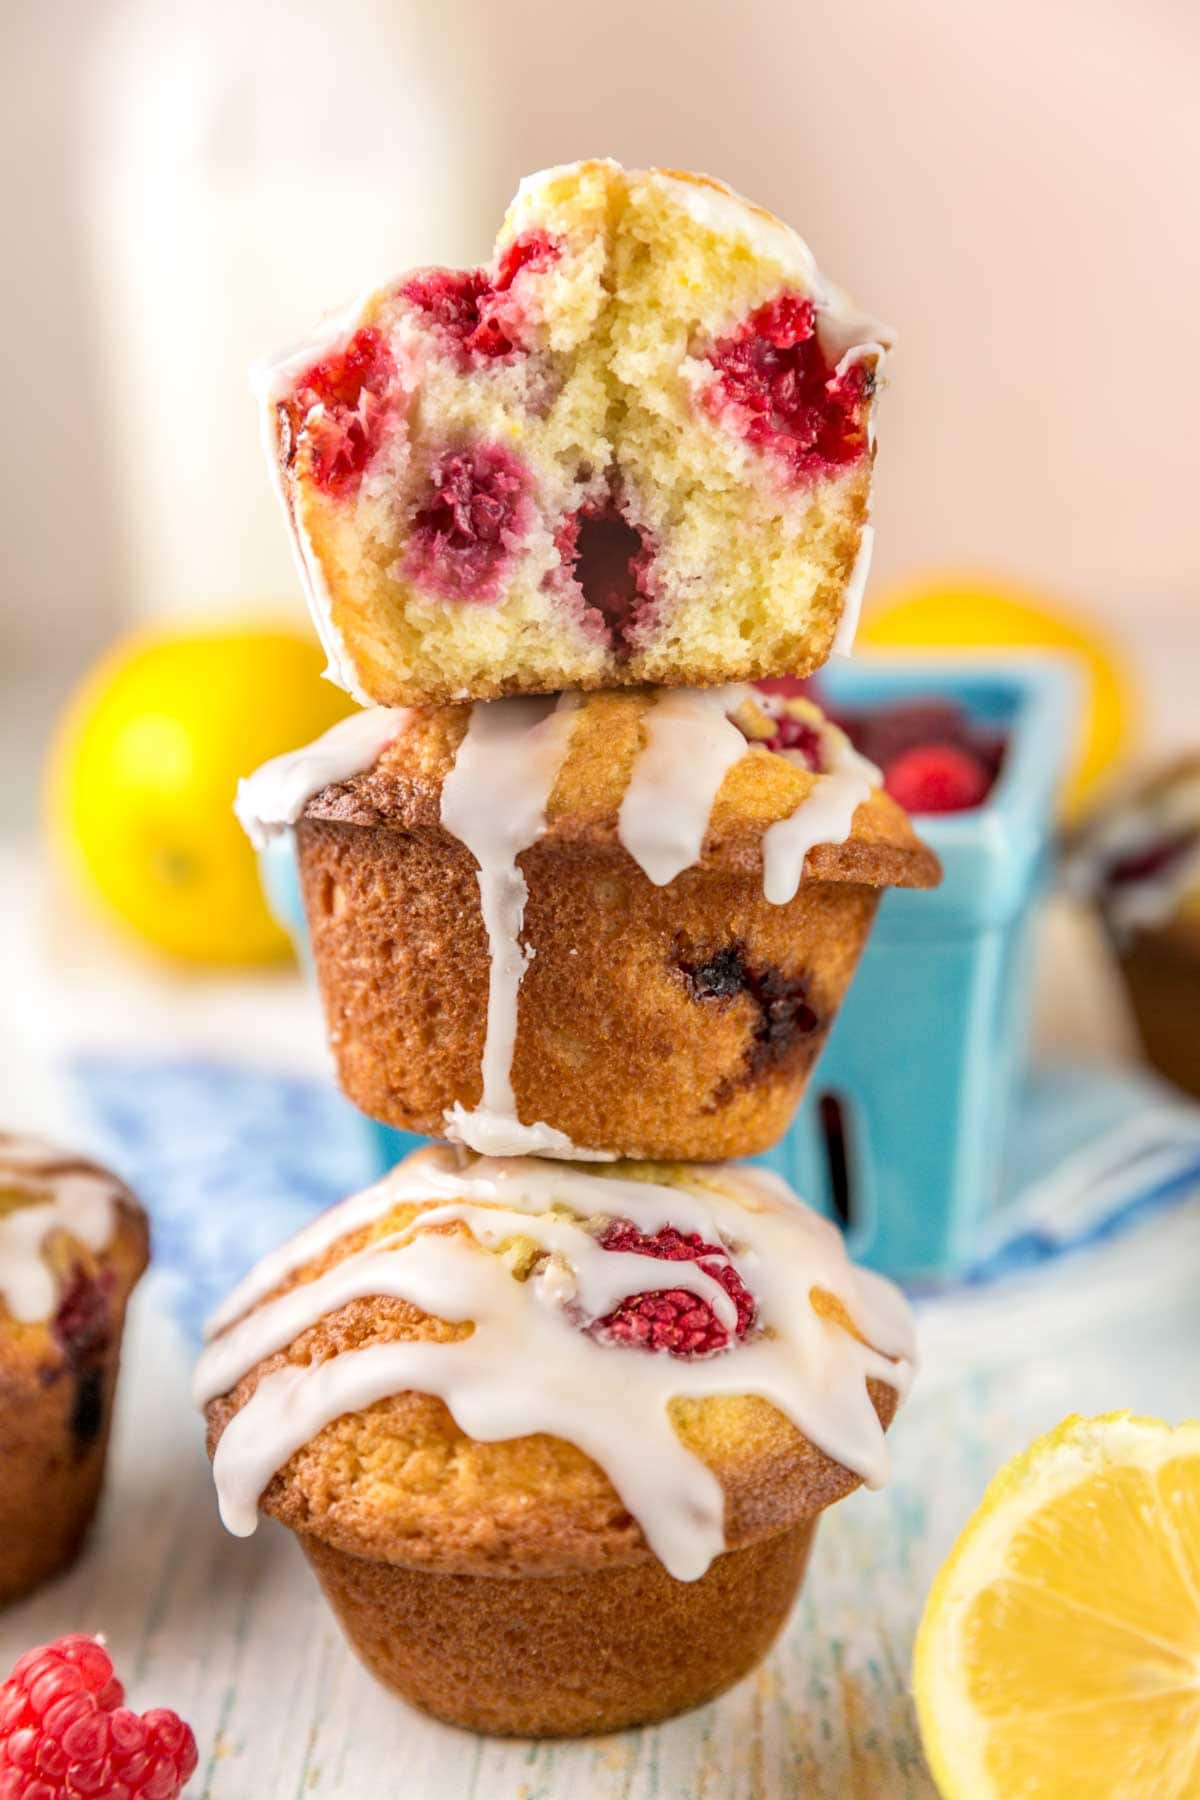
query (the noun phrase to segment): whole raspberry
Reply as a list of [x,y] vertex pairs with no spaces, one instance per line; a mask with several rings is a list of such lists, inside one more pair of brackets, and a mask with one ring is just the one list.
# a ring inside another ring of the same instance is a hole
[[124,1692],[101,1640],[73,1634],[28,1652],[18,1660],[0,1691],[0,1800],[176,1800],[197,1767],[197,1749],[191,1729],[173,1712],[158,1708],[138,1716],[123,1705]]
[[[708,1355],[728,1348],[730,1335],[706,1301],[684,1289],[660,1288],[626,1297],[616,1309],[590,1326],[592,1333],[607,1340],[684,1357]],[[721,1245],[706,1242],[697,1234],[684,1234],[669,1226],[652,1235],[642,1233],[629,1221],[619,1219],[608,1226],[598,1241],[603,1249],[671,1261],[698,1261],[702,1269],[723,1286],[735,1305],[737,1315],[736,1338],[743,1338],[754,1320],[755,1302]]]
[[986,798],[991,783],[988,771],[977,757],[953,744],[929,743],[906,751],[886,766],[884,784],[887,792],[910,813],[925,814],[945,813],[975,808]]

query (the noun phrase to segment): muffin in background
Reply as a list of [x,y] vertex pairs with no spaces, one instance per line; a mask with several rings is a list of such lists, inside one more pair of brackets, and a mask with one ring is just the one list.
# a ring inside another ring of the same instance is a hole
[[127,1300],[149,1259],[145,1213],[118,1179],[98,1165],[35,1139],[0,1135],[0,1605],[18,1599],[67,1566],[80,1550],[95,1509],[103,1481]]
[[1181,1088],[1200,1099],[1200,751],[1176,759],[1105,808],[1082,830],[1067,864],[1072,890],[1096,903],[1117,960],[1146,1057],[1157,1070]]
[[411,1155],[380,1183],[321,1217],[253,1272],[217,1313],[196,1378],[224,1521],[239,1536],[253,1532],[260,1510],[294,1531],[356,1653],[384,1683],[438,1717],[479,1731],[540,1737],[617,1730],[704,1703],[746,1674],[767,1651],[791,1609],[821,1511],[860,1485],[887,1479],[885,1432],[912,1376],[912,1322],[899,1291],[848,1261],[840,1234],[766,1172],[733,1166],[597,1165],[479,1157],[434,1146]]

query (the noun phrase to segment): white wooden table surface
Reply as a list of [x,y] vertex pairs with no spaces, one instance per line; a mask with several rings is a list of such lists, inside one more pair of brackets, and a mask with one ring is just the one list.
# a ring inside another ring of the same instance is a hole
[[857,1493],[823,1520],[801,1601],[783,1638],[759,1672],[713,1705],[657,1728],[559,1745],[485,1740],[432,1723],[387,1694],[354,1662],[288,1533],[268,1524],[249,1542],[228,1538],[217,1520],[199,1426],[187,1397],[187,1353],[147,1285],[135,1308],[108,1493],[93,1544],[73,1573],[0,1616],[0,1663],[65,1630],[105,1631],[136,1706],[173,1704],[191,1720],[203,1751],[193,1800],[606,1800],[785,1800],[928,1800],[935,1793],[923,1766],[907,1684],[912,1635],[932,1574],[998,1463],[1069,1412],[1128,1408],[1176,1417],[1196,1410],[1200,1344],[1200,1278],[1190,1277],[1164,1299],[1148,1287],[1125,1318],[1095,1321],[1092,1331],[1025,1342],[1024,1359],[974,1372],[947,1369],[931,1349],[927,1377],[893,1430],[894,1480],[882,1494]]
[[[71,1574],[0,1616],[0,1666],[32,1644],[71,1630],[105,1631],[136,1706],[174,1705],[194,1724],[202,1754],[188,1800],[653,1800],[785,1800],[928,1800],[934,1791],[921,1759],[907,1683],[913,1629],[934,1570],[998,1464],[1067,1413],[1129,1408],[1175,1418],[1200,1412],[1200,1202],[1148,1230],[1138,1255],[1122,1247],[1093,1281],[1085,1269],[1026,1300],[1019,1315],[976,1309],[929,1318],[925,1370],[892,1435],[895,1480],[882,1494],[857,1493],[823,1520],[806,1586],[788,1629],[761,1671],[713,1705],[655,1729],[550,1746],[479,1739],[432,1723],[383,1692],[351,1657],[288,1534],[268,1524],[249,1542],[229,1539],[218,1523],[200,1429],[187,1395],[189,1352],[147,1278],[134,1302],[108,1488],[98,1529],[84,1558]],[[254,1027],[258,1041],[319,1059],[308,1001],[285,983],[272,994],[164,982],[86,955],[71,938],[53,938],[54,982],[47,976],[41,907],[28,861],[0,858],[0,934],[10,1001],[2,1065],[5,1116],[30,1127],[69,1129],[46,1050],[53,1037],[86,1012],[120,1037],[174,1034],[214,1044]],[[1055,939],[1044,1009],[1057,1045],[1074,1035],[1120,1037],[1101,982],[1079,978],[1084,950],[1073,938]]]

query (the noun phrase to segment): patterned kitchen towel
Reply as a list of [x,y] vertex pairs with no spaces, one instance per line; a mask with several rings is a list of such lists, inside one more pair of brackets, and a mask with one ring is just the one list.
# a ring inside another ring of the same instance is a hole
[[[372,1128],[328,1083],[224,1063],[113,1055],[77,1058],[70,1068],[83,1112],[110,1160],[144,1201],[152,1217],[156,1269],[169,1305],[193,1339],[199,1339],[203,1319],[234,1282],[266,1251],[334,1201],[377,1178],[385,1165],[418,1140]],[[1004,1297],[996,1328],[1012,1343],[1014,1294],[1042,1295],[1039,1271],[1057,1270],[1055,1295],[1066,1319],[1071,1289],[1085,1307],[1096,1299],[1096,1257],[1110,1245],[1125,1270],[1144,1255],[1151,1280],[1157,1243],[1176,1269],[1186,1250],[1160,1231],[1147,1236],[1139,1228],[1170,1210],[1186,1235],[1193,1212],[1200,1220],[1200,1109],[1141,1073],[1053,1066],[1040,1068],[1015,1107],[1007,1185],[1012,1198],[992,1215],[972,1269],[953,1289],[915,1296],[938,1331],[982,1335],[981,1288]]]

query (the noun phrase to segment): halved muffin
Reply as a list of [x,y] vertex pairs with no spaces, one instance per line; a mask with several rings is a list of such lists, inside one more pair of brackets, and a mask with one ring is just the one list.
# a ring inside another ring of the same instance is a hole
[[844,608],[853,613],[866,572],[875,390],[890,334],[822,278],[804,241],[777,219],[706,177],[592,161],[548,171],[521,184],[486,269],[415,271],[364,297],[312,342],[261,370],[267,453],[293,533],[299,566],[335,677],[362,701],[412,704],[634,684],[691,685],[808,672],[828,657]]

